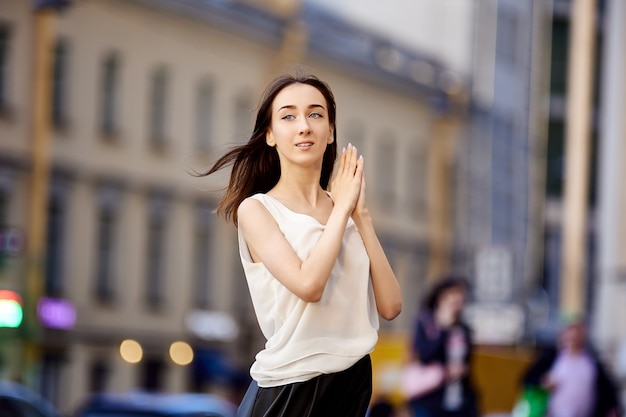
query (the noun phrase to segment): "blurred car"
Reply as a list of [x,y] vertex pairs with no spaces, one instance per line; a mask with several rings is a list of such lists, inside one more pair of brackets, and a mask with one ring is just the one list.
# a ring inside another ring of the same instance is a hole
[[60,415],[53,406],[40,396],[31,390],[22,385],[10,381],[0,380],[0,416],[5,417],[60,417]]
[[92,395],[74,417],[235,417],[237,407],[225,399],[216,395],[196,393],[172,394],[136,392],[118,394],[106,393]]

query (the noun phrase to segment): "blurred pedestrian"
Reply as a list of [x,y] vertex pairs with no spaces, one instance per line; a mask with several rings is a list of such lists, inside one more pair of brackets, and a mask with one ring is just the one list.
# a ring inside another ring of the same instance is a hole
[[574,315],[563,320],[556,347],[547,347],[529,368],[524,377],[524,386],[529,387],[544,387],[549,393],[546,417],[616,417],[621,415],[619,400],[616,386],[591,346],[587,336],[587,327],[584,317],[580,315]]
[[[424,374],[423,378],[429,379],[432,386],[420,394],[410,398],[409,403],[415,417],[477,417],[476,395],[469,378],[472,345],[470,328],[462,321],[462,314],[469,287],[464,277],[448,276],[443,278],[433,286],[425,299],[416,323],[411,353],[411,360],[419,362],[420,366],[429,369],[430,375]],[[441,369],[439,380],[432,376],[432,370]]]
[[257,355],[250,371],[253,379],[239,409],[238,416],[341,416],[365,416],[372,392],[372,372],[369,354],[377,343],[378,315],[390,321],[400,313],[402,301],[399,285],[375,232],[365,201],[364,160],[350,143],[341,152],[331,191],[327,191],[337,154],[336,108],[333,94],[327,84],[313,76],[285,75],[272,82],[261,101],[252,135],[247,143],[235,148],[220,158],[206,175],[232,164],[229,185],[217,211],[238,226],[240,255],[258,322],[267,341],[265,347]]

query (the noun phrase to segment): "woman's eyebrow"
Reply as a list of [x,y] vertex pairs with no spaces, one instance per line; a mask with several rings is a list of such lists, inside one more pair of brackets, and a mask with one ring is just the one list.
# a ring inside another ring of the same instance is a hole
[[[280,111],[284,109],[294,109],[298,106],[292,105],[285,105],[281,107],[276,111]],[[308,106],[309,109],[316,108],[320,108],[325,110],[325,108],[323,105],[319,104],[312,104]]]

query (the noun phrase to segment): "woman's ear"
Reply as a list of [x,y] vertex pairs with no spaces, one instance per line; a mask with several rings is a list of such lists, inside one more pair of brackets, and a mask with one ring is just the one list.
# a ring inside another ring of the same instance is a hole
[[329,131],[328,142],[326,143],[330,144],[333,143],[334,139],[334,126],[330,126]]
[[266,134],[266,142],[268,146],[273,147],[275,146],[275,142],[272,134],[271,131],[267,130],[269,131]]

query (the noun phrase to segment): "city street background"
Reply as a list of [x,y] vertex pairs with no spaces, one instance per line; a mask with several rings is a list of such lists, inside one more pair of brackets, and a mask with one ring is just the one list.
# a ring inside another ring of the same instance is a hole
[[581,313],[587,318],[592,342],[624,393],[626,381],[626,157],[626,1],[615,0],[0,0],[0,379],[20,382],[43,396],[65,415],[72,415],[93,392],[211,392],[237,403],[249,381],[248,369],[264,342],[255,318],[239,258],[236,229],[213,213],[229,173],[199,177],[224,151],[249,139],[258,100],[267,82],[283,72],[308,71],[328,82],[336,97],[338,146],[356,145],[365,158],[368,202],[377,230],[404,292],[404,310],[394,322],[381,321],[380,342],[373,354],[374,396],[388,396],[395,405],[404,402],[399,385],[420,303],[427,287],[448,271],[466,276],[472,286],[465,315],[473,330],[476,347],[472,365],[483,414],[510,413],[520,393],[520,379],[537,347],[554,342],[562,316]]

